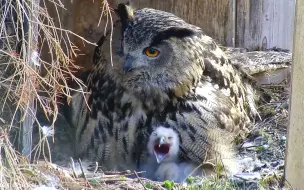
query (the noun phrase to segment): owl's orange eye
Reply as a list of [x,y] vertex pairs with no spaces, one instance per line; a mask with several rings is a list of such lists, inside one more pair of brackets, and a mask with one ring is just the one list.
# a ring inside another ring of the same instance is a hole
[[149,57],[157,57],[158,56],[160,52],[157,50],[153,48],[149,47],[148,47],[144,49],[145,56],[146,55]]

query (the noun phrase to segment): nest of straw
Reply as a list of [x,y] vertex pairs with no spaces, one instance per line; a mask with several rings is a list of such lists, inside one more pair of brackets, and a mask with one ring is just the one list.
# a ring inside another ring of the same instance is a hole
[[[38,146],[33,150],[31,150],[31,133],[34,122],[40,126],[36,116],[37,107],[43,110],[45,116],[54,124],[58,114],[58,99],[63,96],[69,98],[73,89],[68,86],[68,80],[72,80],[78,85],[77,89],[81,89],[84,85],[79,79],[75,77],[73,72],[79,68],[73,62],[77,55],[77,48],[70,40],[71,35],[77,35],[69,31],[56,26],[47,9],[46,3],[53,4],[58,9],[63,9],[64,6],[60,0],[45,1],[33,0],[0,0],[0,110],[0,149],[1,153],[0,166],[0,174],[1,188],[6,189],[29,189],[31,185],[26,178],[24,171],[26,166],[30,161],[30,156],[34,151],[39,152],[40,146]],[[44,50],[47,60],[42,59],[42,49]],[[47,143],[43,137],[41,137],[41,144]],[[82,38],[84,42],[90,43]],[[22,152],[22,156],[17,152]]]

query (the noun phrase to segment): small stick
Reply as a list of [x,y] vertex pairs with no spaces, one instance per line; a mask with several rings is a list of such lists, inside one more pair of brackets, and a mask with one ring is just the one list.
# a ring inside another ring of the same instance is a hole
[[83,169],[82,163],[80,157],[78,160],[80,167],[83,177],[84,177],[87,181],[86,176]]
[[98,168],[98,162],[96,162],[95,168],[93,173],[95,174],[97,172]]
[[104,183],[111,182],[126,181],[135,181],[132,179],[126,178],[122,179],[124,178],[118,179],[120,178],[116,178],[112,179],[100,179],[101,182],[106,182]]
[[[107,175],[131,175],[136,174],[132,172],[132,174],[130,170],[125,170],[127,171],[120,171],[122,172],[114,171],[105,171],[104,174]],[[138,174],[144,173],[147,171],[140,171],[138,172],[136,173]]]
[[135,170],[134,171],[134,172],[138,179],[140,183],[141,183],[145,190],[147,190],[147,189],[140,178]]
[[129,174],[132,172],[129,170],[125,170],[127,171],[104,171],[104,174],[109,175],[122,175]]
[[73,173],[76,179],[77,178],[78,178],[77,174],[76,174],[74,161],[72,157],[70,157],[70,161]]
[[[113,178],[117,177],[126,176],[135,175],[133,174],[137,175],[134,173],[130,173],[128,174],[122,174],[124,175],[119,174],[115,174],[109,175],[110,174],[105,175],[105,174],[102,176],[100,177],[107,178]],[[137,172],[137,174],[141,173],[145,173],[143,172]]]
[[78,160],[82,174],[85,180],[87,185],[91,188],[91,187],[90,183],[89,183],[87,178],[84,172],[84,171],[80,157]]

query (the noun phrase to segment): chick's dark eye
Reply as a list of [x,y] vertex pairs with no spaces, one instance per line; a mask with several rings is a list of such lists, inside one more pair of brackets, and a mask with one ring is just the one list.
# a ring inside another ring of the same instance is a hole
[[153,48],[149,47],[148,47],[144,49],[144,52],[146,56],[151,57],[157,57],[158,56],[160,52],[157,50]]

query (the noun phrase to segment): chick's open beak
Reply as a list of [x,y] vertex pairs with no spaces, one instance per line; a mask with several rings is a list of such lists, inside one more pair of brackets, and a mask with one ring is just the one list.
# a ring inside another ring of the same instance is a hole
[[165,137],[160,137],[156,142],[154,146],[154,154],[158,163],[159,163],[168,155],[169,149],[170,148],[165,139]]

